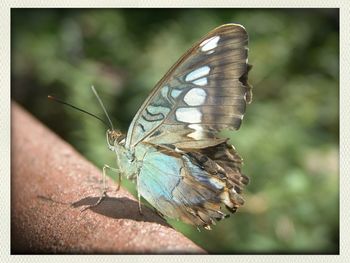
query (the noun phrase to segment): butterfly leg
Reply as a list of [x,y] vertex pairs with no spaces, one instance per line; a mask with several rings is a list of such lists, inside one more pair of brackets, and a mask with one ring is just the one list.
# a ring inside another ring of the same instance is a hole
[[103,190],[99,198],[96,202],[95,204],[89,205],[83,208],[81,211],[84,211],[90,208],[95,207],[101,203],[103,199],[107,196],[106,176],[106,170],[107,168],[118,173],[119,175],[118,186],[117,190],[118,189],[120,188],[121,177],[119,173],[119,170],[115,168],[111,167],[110,166],[105,164],[103,167],[102,172],[103,170]]
[[141,197],[139,189],[139,180],[138,176],[139,172],[137,175],[137,188],[138,202],[138,206],[140,215],[144,214],[142,213],[141,204]]
[[106,170],[107,168],[117,173],[118,175],[118,180],[117,189],[116,188],[117,192],[120,188],[121,183],[121,179],[120,170],[116,168],[110,167],[110,166],[105,164],[103,167],[103,176],[104,192],[106,192]]

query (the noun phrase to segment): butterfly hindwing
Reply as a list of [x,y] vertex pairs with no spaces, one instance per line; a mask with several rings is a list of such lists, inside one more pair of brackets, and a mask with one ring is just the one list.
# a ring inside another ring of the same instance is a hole
[[246,104],[251,101],[251,89],[247,81],[247,74],[250,67],[247,63],[248,49],[248,35],[242,26],[234,24],[227,24],[214,29],[194,45],[169,71],[156,86],[149,97],[139,110],[129,128],[126,143],[126,147],[132,148],[142,140],[157,145],[173,145],[179,148],[202,148],[220,143],[222,140],[216,138],[217,132],[224,128],[239,129],[245,110]]
[[[248,182],[246,177],[240,174],[240,168],[241,160],[232,148],[226,148],[226,142],[221,145],[192,153],[184,154],[169,152],[166,150],[152,147],[141,144],[140,147],[147,147],[146,153],[143,160],[143,164],[138,177],[139,190],[141,195],[154,207],[162,214],[171,218],[176,218],[188,223],[200,226],[208,226],[212,224],[214,219],[223,219],[226,215],[220,210],[223,203],[230,211],[234,212],[244,202],[240,194],[241,188]],[[215,157],[219,151],[220,155]]]

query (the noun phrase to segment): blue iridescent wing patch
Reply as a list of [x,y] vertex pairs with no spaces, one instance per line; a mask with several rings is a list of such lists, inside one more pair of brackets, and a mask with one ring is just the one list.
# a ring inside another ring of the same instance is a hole
[[198,151],[177,154],[155,148],[149,148],[147,153],[144,158],[142,167],[138,176],[140,194],[162,214],[167,217],[180,219],[187,223],[206,227],[215,223],[214,219],[222,219],[226,216],[221,210],[221,206],[225,205],[231,212],[235,212],[238,206],[243,205],[244,201],[240,195],[243,186],[248,183],[248,178],[240,173],[241,158],[236,153],[233,149],[228,147],[225,142],[217,146],[211,147]]
[[163,215],[172,218],[176,218],[188,223],[209,228],[216,220],[226,217],[222,209],[226,206],[232,213],[244,203],[241,193],[243,188],[248,182],[248,178],[241,173],[241,159],[233,147],[227,143],[227,139],[217,137],[217,133],[224,128],[238,130],[245,112],[246,104],[250,103],[252,98],[251,87],[247,82],[248,72],[251,67],[248,63],[248,35],[243,26],[235,24],[226,24],[212,30],[183,55],[160,81],[153,90],[133,119],[125,139],[121,139],[113,132],[109,132],[109,146],[117,153],[117,161],[123,175],[130,179],[136,179],[138,193],[142,196]]

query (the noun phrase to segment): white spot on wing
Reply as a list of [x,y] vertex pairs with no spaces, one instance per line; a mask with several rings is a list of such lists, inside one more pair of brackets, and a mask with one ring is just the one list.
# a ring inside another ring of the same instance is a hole
[[201,125],[199,124],[191,124],[187,126],[189,127],[189,128],[194,130],[194,132],[190,133],[188,136],[196,140],[200,140],[203,136],[203,129]]
[[215,36],[213,37],[212,37],[203,41],[200,45],[201,49],[202,52],[203,50],[203,52],[211,50],[217,47],[218,42],[220,38],[219,36]]
[[206,77],[202,78],[201,78],[192,82],[193,84],[201,86],[207,85],[208,81]]
[[180,95],[182,91],[178,89],[173,89],[171,92],[171,96],[174,98],[176,98]]
[[205,101],[206,97],[206,93],[203,89],[199,88],[194,88],[187,92],[187,93],[184,98],[185,103],[186,103],[190,106],[197,106],[202,105]]
[[209,179],[210,183],[211,183],[218,189],[223,189],[225,187],[225,183],[222,181],[214,177],[209,177]]
[[195,130],[196,131],[203,131],[203,129],[201,125],[197,124],[191,124],[189,125],[188,126],[188,127]]
[[206,76],[209,72],[210,71],[210,67],[208,66],[204,66],[194,70],[187,75],[185,79],[185,81],[192,81],[199,78]]
[[176,111],[175,116],[176,114],[176,119],[179,121],[189,123],[200,123],[202,115],[199,109],[195,108],[178,108]]
[[233,208],[233,204],[230,199],[228,191],[223,191],[220,195],[220,199],[221,199],[223,203],[229,207]]
[[167,98],[167,96],[169,88],[168,86],[164,86],[163,88],[162,86],[161,93],[164,98]]

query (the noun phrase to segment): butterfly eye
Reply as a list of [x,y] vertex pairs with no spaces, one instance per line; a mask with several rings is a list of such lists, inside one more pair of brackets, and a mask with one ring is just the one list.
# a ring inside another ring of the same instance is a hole
[[123,143],[124,138],[125,140],[125,135],[123,134],[119,131],[115,130],[109,130],[111,129],[107,130],[106,134],[108,147],[112,150],[113,150],[116,143],[119,143],[117,144]]

